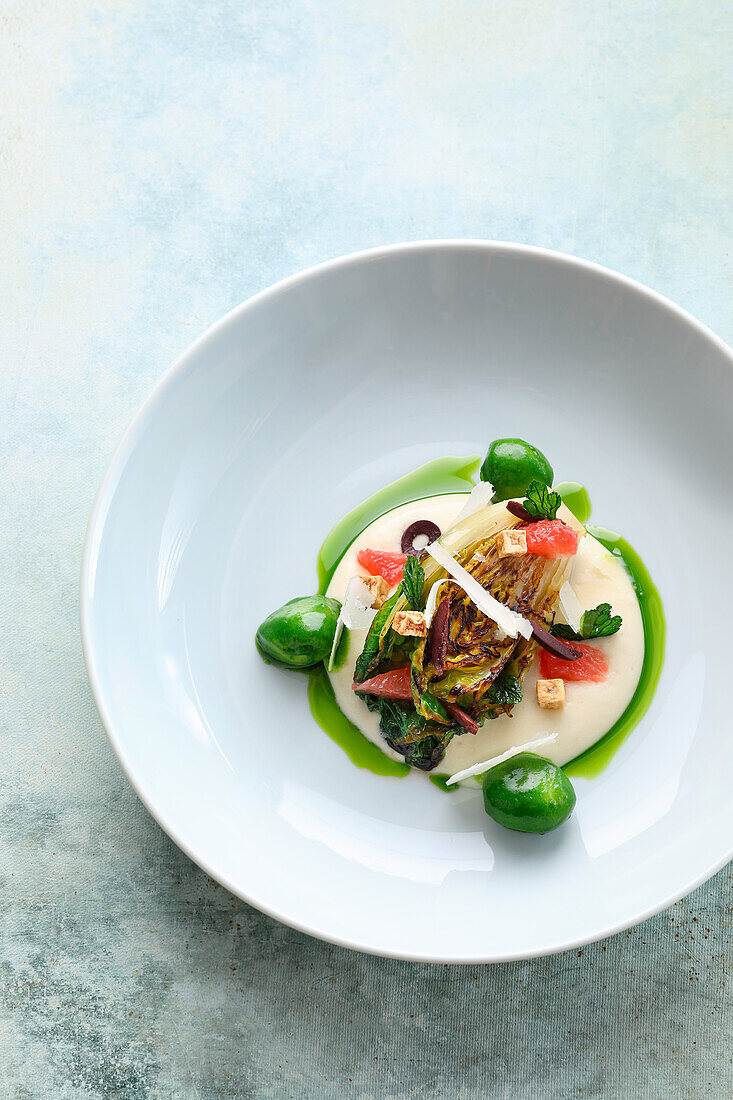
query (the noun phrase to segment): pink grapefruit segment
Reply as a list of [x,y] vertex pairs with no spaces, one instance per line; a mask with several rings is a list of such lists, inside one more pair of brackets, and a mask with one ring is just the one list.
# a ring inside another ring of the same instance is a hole
[[548,558],[572,556],[577,553],[578,535],[574,529],[560,520],[541,520],[527,526],[524,530],[526,535],[528,553]]
[[408,555],[399,553],[367,548],[358,552],[357,559],[361,566],[372,575],[380,575],[392,588],[402,580],[404,564]]
[[563,660],[551,654],[544,649],[540,651],[540,669],[541,677],[545,679],[555,679],[559,678],[565,681],[579,681],[602,682],[607,678],[608,670],[608,664],[604,654],[598,648],[585,643],[573,641],[571,645],[582,652],[582,656],[576,660],[570,661]]
[[408,701],[412,699],[411,680],[411,669],[409,665],[374,676],[361,683],[353,683],[353,690],[384,698]]

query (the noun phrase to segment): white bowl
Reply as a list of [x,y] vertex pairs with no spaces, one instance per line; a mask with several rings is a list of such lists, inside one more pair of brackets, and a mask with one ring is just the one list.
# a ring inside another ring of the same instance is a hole
[[[277,919],[335,943],[402,958],[455,962],[507,960],[550,953],[598,939],[651,915],[713,875],[733,854],[730,711],[731,506],[732,352],[702,325],[663,298],[620,275],[560,254],[517,245],[448,241],[393,246],[340,259],[295,276],[244,303],[206,332],[166,375],[136,418],[104,478],[91,518],[83,562],[81,615],[84,652],[97,705],[115,751],[141,799],[180,848],[228,889]],[[653,707],[598,779],[575,781],[579,803],[568,825],[543,837],[510,833],[484,817],[479,793],[444,794],[418,774],[399,781],[358,770],[310,717],[304,677],[263,665],[252,643],[258,622],[286,599],[315,591],[318,546],[338,519],[367,495],[434,456],[483,452],[491,438],[527,437],[549,454],[558,478],[581,480],[591,491],[594,522],[621,531],[640,552],[660,588],[667,615],[667,659]]]

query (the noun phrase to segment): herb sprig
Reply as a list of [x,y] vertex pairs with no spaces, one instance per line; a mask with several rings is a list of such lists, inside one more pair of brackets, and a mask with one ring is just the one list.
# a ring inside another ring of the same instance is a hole
[[576,632],[573,628],[565,624],[555,624],[552,628],[552,634],[556,637],[572,641],[577,641],[609,636],[617,633],[622,624],[622,617],[618,615],[612,615],[612,609],[610,603],[601,603],[596,608],[585,611],[581,617],[580,624],[580,631]]
[[422,611],[424,606],[423,601],[423,592],[425,581],[425,572],[415,555],[409,555],[404,566],[401,590],[407,601],[409,610],[416,611]]
[[556,518],[557,512],[562,502],[560,495],[538,480],[533,480],[528,488],[526,498],[523,503],[523,508],[533,520],[548,519],[552,520]]

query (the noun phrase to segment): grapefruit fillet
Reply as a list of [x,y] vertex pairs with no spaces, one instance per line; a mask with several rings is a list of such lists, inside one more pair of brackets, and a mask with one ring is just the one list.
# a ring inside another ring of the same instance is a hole
[[404,564],[408,556],[401,553],[366,548],[358,552],[357,559],[360,565],[372,575],[380,575],[392,588],[402,580]]
[[408,701],[412,700],[411,679],[411,669],[409,665],[374,676],[361,683],[353,683],[353,690],[384,698]]
[[566,681],[579,681],[602,682],[607,678],[608,670],[608,664],[605,656],[597,647],[584,643],[574,641],[568,644],[581,651],[582,656],[575,661],[566,661],[551,654],[544,649],[540,651],[540,672],[543,679],[562,679]]
[[571,556],[577,554],[578,534],[574,529],[560,520],[541,520],[524,528],[526,536],[528,553],[548,558]]

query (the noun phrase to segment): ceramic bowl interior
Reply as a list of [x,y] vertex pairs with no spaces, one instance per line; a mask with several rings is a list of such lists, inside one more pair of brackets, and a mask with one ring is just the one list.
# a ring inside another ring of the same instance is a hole
[[[337,943],[399,957],[449,961],[498,960],[543,954],[599,938],[649,915],[691,889],[730,858],[733,841],[730,716],[731,500],[732,363],[730,350],[692,318],[652,292],[603,269],[542,250],[481,242],[435,242],[387,248],[334,261],[278,285],[235,310],[204,335],[165,377],[133,423],[106,475],[91,519],[82,578],[82,637],[94,695],[112,744],[141,798],[166,831],[195,861],[234,892],[282,921]],[[371,493],[432,457],[483,452],[491,439],[506,435],[530,438],[551,457],[558,478],[582,481],[592,493],[593,521],[621,532],[639,549],[662,593],[667,617],[667,657],[657,695],[646,717],[597,780],[576,780],[577,810],[567,826],[543,837],[512,834],[484,817],[479,792],[446,795],[417,774],[400,781],[357,769],[310,717],[304,677],[263,665],[252,639],[263,617],[287,599],[314,591],[319,544],[338,518]]]

